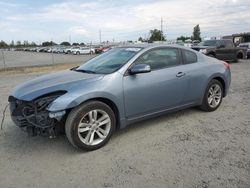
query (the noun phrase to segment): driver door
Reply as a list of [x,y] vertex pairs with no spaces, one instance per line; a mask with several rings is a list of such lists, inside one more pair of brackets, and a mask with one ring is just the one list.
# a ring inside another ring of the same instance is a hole
[[136,60],[133,64],[148,64],[151,68],[151,72],[133,75],[125,75],[123,79],[124,95],[125,106],[126,116],[128,119],[158,112],[179,106],[186,90],[187,85],[184,72],[180,63],[181,59],[179,50],[175,48],[156,48],[145,53]]
[[223,60],[225,57],[225,44],[223,40],[219,41],[218,42],[218,43],[216,47],[216,58],[221,59],[219,60]]

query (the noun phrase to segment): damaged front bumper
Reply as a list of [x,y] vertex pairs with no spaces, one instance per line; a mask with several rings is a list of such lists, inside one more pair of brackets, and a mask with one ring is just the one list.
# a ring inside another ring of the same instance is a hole
[[48,96],[39,98],[32,101],[25,101],[14,98],[16,97],[10,96],[8,100],[10,104],[9,107],[10,105],[11,118],[16,125],[26,131],[27,131],[29,136],[43,135],[44,136],[54,137],[60,133],[63,132],[64,128],[63,123],[66,112],[65,110],[58,112],[49,112],[47,109],[48,105],[58,97],[61,95],[51,95],[53,96]]

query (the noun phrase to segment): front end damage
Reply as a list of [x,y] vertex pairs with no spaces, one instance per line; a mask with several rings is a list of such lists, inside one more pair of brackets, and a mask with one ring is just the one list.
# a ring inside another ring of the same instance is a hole
[[31,101],[20,100],[12,96],[9,97],[11,117],[14,123],[21,128],[27,132],[29,136],[35,136],[37,135],[48,136],[52,138],[59,134],[61,134],[64,130],[64,124],[66,111],[54,112],[48,112],[47,108],[55,99],[66,93],[65,91],[60,91],[58,92],[51,93],[35,99]]

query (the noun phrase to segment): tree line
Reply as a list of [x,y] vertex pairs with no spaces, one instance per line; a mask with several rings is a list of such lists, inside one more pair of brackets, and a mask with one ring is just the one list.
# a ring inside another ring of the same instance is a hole
[[176,39],[182,41],[183,41],[183,42],[187,40],[192,40],[192,41],[196,40],[197,41],[201,41],[201,33],[199,24],[197,25],[193,28],[193,35],[189,37],[190,36],[181,36]]
[[[156,29],[152,30],[150,30],[149,33],[149,37],[147,38],[140,37],[139,36],[138,41],[144,42],[148,42],[150,43],[156,41],[166,41],[166,37],[163,32],[163,31]],[[184,42],[184,41],[188,39],[201,41],[201,33],[199,24],[195,26],[193,30],[193,35],[189,37],[190,36],[181,36],[176,39],[179,40],[180,40]]]

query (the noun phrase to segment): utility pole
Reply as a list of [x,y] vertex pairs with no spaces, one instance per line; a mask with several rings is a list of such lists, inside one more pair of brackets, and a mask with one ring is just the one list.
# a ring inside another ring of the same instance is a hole
[[163,39],[163,35],[162,37],[163,33],[163,18],[161,16],[161,42]]
[[101,28],[99,31],[99,41],[101,45],[102,39]]

